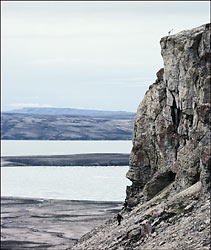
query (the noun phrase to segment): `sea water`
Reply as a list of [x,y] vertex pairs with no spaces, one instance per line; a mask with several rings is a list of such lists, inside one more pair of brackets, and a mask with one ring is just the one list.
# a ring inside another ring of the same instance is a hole
[[2,186],[1,191],[2,196],[6,196],[36,198],[61,199],[74,200],[86,200],[109,201],[123,201],[125,198],[126,186],[131,184],[125,176],[129,168],[125,166],[117,167],[119,166],[99,167],[52,167],[5,167],[1,169]]
[[[101,166],[97,167],[82,167],[78,166],[74,167],[57,167],[53,166],[25,167],[1,167],[1,192],[2,196],[6,196],[34,198],[59,199],[78,200],[118,201],[122,201],[125,199],[126,187],[132,183],[126,178],[126,174],[129,168],[128,166],[113,166],[105,167]],[[50,155],[86,153],[129,153],[132,145],[130,141],[2,141],[2,155]]]
[[1,140],[1,156],[7,156],[40,155],[59,155],[72,154],[95,153],[130,153],[132,146],[132,141],[59,141],[53,140],[49,141],[41,140]]

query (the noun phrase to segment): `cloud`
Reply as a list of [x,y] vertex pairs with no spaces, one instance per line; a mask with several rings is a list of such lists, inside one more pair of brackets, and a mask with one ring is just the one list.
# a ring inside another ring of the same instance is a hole
[[[60,1],[24,1],[20,2],[10,1],[2,1],[2,55],[3,97],[2,105],[6,107],[11,103],[10,108],[33,107],[51,107],[50,103],[55,107],[61,105],[90,106],[97,107],[101,106],[107,108],[115,109],[121,107],[128,110],[134,109],[147,88],[156,79],[155,72],[163,66],[159,42],[160,38],[167,35],[168,31],[173,28],[173,33],[186,29],[197,27],[209,20],[209,2],[148,2],[141,2],[132,1],[126,2],[110,1],[82,2],[74,1],[70,2]],[[38,95],[40,99],[29,98],[34,95]],[[122,105],[120,98],[124,100]],[[127,95],[127,102],[124,101]],[[60,97],[64,94],[64,98]]]
[[102,84],[107,85],[113,86],[126,87],[130,87],[128,88],[135,87],[147,87],[154,82],[155,78],[156,77],[151,77],[145,76],[147,77],[129,77],[119,78],[107,79],[104,81],[102,81]]
[[32,103],[15,103],[8,105],[11,107],[17,108],[32,107],[38,107],[36,108],[45,107],[51,108],[54,106],[47,104]]
[[78,64],[85,63],[83,64],[97,63],[97,61],[92,59],[75,58],[69,59],[71,58],[48,58],[44,59],[34,60],[30,62],[27,63],[30,64],[37,64],[35,65],[40,64],[44,65],[61,64]]
[[28,65],[36,65],[50,66],[48,67],[55,65],[62,65],[66,66],[73,65],[79,66],[83,65],[88,66],[92,65],[96,66],[107,66],[111,67],[111,65],[115,66],[115,65],[119,67],[120,66],[142,66],[143,64],[138,61],[132,60],[121,60],[121,58],[111,58],[105,58],[107,59],[106,61],[104,56],[104,58],[98,57],[94,57],[93,55],[93,58],[86,56],[88,57],[70,58],[66,57],[62,58],[45,58],[32,60],[27,62]]

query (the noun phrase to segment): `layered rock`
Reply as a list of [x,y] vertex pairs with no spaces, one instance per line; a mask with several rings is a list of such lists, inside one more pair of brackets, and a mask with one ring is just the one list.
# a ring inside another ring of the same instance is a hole
[[172,36],[168,36],[161,39],[161,52],[164,62],[164,68],[157,72],[157,80],[150,87],[138,108],[134,123],[133,140],[133,146],[130,156],[130,168],[126,176],[133,182],[131,186],[127,187],[125,206],[121,213],[123,217],[122,224],[118,227],[116,217],[85,235],[72,249],[79,250],[127,250],[154,249],[158,250],[171,249],[175,250],[182,249],[210,249],[210,230],[209,226],[210,218],[210,172],[211,168],[210,151],[210,105],[211,65],[210,54],[210,23],[191,30],[184,31]]
[[164,62],[164,68],[157,72],[157,79],[155,83],[151,85],[139,107],[135,118],[133,136],[133,146],[130,157],[130,169],[126,176],[133,182],[132,186],[127,188],[127,199],[129,206],[133,206],[139,203],[150,199],[166,187],[171,184],[171,193],[180,191],[192,185],[201,179],[203,186],[203,190],[208,190],[210,181],[208,174],[210,170],[210,159],[209,155],[210,151],[210,86],[211,82],[210,55],[210,25],[204,25],[191,30],[181,32],[175,35],[162,38],[160,42],[161,46],[161,52]]

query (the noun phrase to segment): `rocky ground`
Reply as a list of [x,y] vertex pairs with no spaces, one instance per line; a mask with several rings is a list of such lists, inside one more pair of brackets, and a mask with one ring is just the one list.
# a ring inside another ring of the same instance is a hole
[[131,211],[122,211],[123,220],[120,226],[117,226],[117,222],[115,217],[106,222],[107,223],[93,230],[81,238],[75,246],[67,249],[76,250],[153,250],[206,250],[210,249],[210,199],[202,199],[200,196],[201,185],[199,181],[198,183],[174,196],[168,197],[168,188],[163,192],[145,204],[137,206]]
[[95,227],[100,225],[113,216],[122,208],[122,202],[106,202],[84,201],[53,200],[16,198],[2,197],[1,202],[1,249],[6,250],[42,249],[51,249],[60,250],[68,248],[84,234],[88,232]]

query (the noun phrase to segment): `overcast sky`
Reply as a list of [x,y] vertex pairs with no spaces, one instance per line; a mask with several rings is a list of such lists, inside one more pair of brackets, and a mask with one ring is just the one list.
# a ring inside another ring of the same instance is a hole
[[14,1],[1,2],[2,40],[1,56],[2,62],[2,111],[31,106],[40,107],[44,106],[53,107],[66,107],[107,110],[123,110],[135,112],[149,85],[153,83],[156,78],[156,73],[163,65],[159,42],[162,37],[167,35],[169,30],[173,29],[172,34],[188,29],[196,27],[209,22],[209,2],[186,2],[172,1],[166,2],[122,1],[91,1],[85,2],[69,1],[41,1]]

